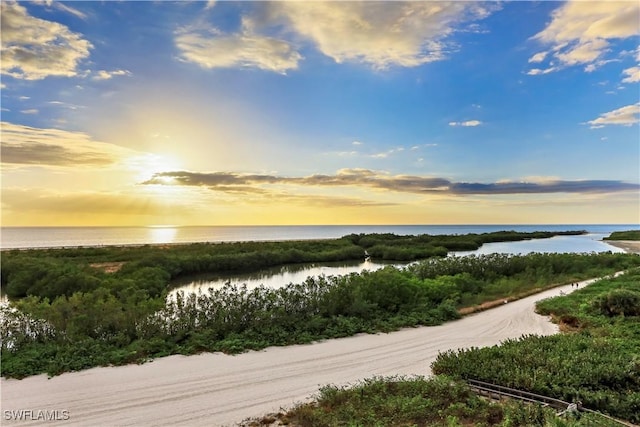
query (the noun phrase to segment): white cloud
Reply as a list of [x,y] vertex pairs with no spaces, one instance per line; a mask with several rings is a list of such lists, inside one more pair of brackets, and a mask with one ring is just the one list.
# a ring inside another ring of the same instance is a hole
[[545,58],[547,56],[548,52],[539,52],[531,57],[528,61],[530,63],[537,63],[542,62]]
[[485,5],[475,2],[351,2],[328,1],[330,2],[278,2],[271,4],[273,16],[283,17],[293,28],[299,34],[310,40],[322,53],[332,58],[337,62],[360,62],[368,64],[375,69],[383,69],[393,66],[411,67],[444,59],[455,47],[445,39],[459,29],[462,23],[484,18],[497,8],[496,5]]
[[640,66],[636,66],[623,70],[623,74],[627,76],[621,82],[628,83],[640,82]]
[[60,2],[61,1],[57,1],[53,3],[58,9],[71,14],[83,20],[87,20],[87,15],[77,9],[71,7]]
[[470,121],[458,122],[450,122],[449,125],[454,127],[458,126],[467,127],[474,127],[479,126],[483,124],[481,121],[477,120],[468,120]]
[[596,61],[593,63],[588,64],[584,69],[585,72],[592,72],[604,65],[608,63],[616,62],[620,62],[620,60],[616,59],[612,59],[608,60],[600,60]]
[[558,68],[556,67],[549,67],[551,68],[544,69],[540,69],[536,68],[532,69],[527,72],[528,75],[538,75],[547,74],[554,71],[558,70]]
[[19,111],[23,114],[27,114],[32,115],[40,113],[38,109],[27,109],[25,110],[24,110]]
[[17,3],[3,1],[0,5],[2,34],[1,43],[1,50],[2,56],[1,73],[20,79],[33,80],[43,79],[49,76],[61,76],[72,77],[78,74],[77,69],[78,63],[89,56],[89,51],[93,46],[79,34],[70,31],[68,27],[62,24],[33,17],[28,14],[26,8]]
[[234,34],[224,34],[214,28],[187,28],[179,31],[175,39],[176,46],[181,50],[181,59],[198,64],[205,69],[238,67],[255,68],[284,74],[287,70],[298,69],[298,63],[303,57],[286,41],[275,38],[254,34],[249,20],[244,19],[241,32]]
[[[623,1],[582,1],[574,0],[563,4],[552,13],[552,19],[545,29],[538,33],[532,38],[551,48],[545,56],[539,53],[530,58],[529,62],[542,62],[545,58],[549,59],[551,65],[546,72],[555,71],[563,67],[577,65],[585,65],[587,71],[591,71],[608,62],[601,59],[611,48],[611,41],[617,39],[624,39],[640,34],[640,3]],[[533,75],[546,73],[538,71],[530,70],[527,74]],[[558,65],[553,64],[558,61]]]
[[206,3],[205,10],[207,10],[211,9],[215,6],[216,2],[216,0],[208,0]]
[[640,123],[640,102],[638,103],[626,106],[620,108],[600,115],[597,119],[592,120],[586,123],[590,124],[592,129],[601,128],[607,125],[619,125],[630,126],[637,123]]
[[110,79],[115,76],[130,76],[131,72],[127,70],[115,70],[113,71],[99,70],[95,76],[92,78],[95,80],[106,80]]

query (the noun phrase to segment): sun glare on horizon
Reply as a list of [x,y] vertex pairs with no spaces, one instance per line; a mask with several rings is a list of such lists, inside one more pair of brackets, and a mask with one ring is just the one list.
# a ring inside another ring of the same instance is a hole
[[[183,169],[181,162],[176,158],[163,155],[149,153],[143,155],[131,158],[129,162],[130,168],[137,172],[136,179],[140,182],[148,181],[157,174],[164,172],[176,171]],[[169,185],[175,182],[172,177],[159,177],[158,179],[165,185]]]

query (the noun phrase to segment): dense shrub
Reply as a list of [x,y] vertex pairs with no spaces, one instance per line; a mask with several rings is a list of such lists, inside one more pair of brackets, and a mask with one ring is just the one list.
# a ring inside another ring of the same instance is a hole
[[640,360],[637,353],[640,348],[640,329],[637,317],[627,316],[626,311],[635,312],[637,295],[640,290],[640,271],[635,270],[614,279],[604,279],[568,295],[543,301],[538,304],[539,311],[559,319],[573,319],[574,325],[579,327],[581,331],[545,337],[531,336],[515,340],[509,340],[499,346],[445,352],[439,355],[432,366],[433,373],[478,379],[569,401],[581,400],[586,407],[635,422],[640,422]]
[[[207,351],[233,352],[356,334],[362,332],[388,331],[407,326],[438,324],[458,317],[458,307],[533,291],[543,287],[640,265],[640,257],[626,254],[567,254],[515,256],[498,255],[442,258],[451,248],[478,247],[482,242],[547,237],[554,234],[501,232],[460,236],[401,236],[390,234],[351,235],[332,240],[277,242],[244,242],[220,244],[27,250],[3,251],[1,278],[3,290],[15,302],[0,316],[0,338],[2,342],[2,371],[4,376],[20,376],[43,372],[55,373],[88,366],[125,363],[168,354]],[[180,294],[167,303],[166,298],[173,279],[183,275],[206,272],[240,272],[291,263],[362,259],[365,249],[374,257],[401,260],[428,259],[404,269],[390,268],[342,277],[312,278],[301,284],[291,284],[278,289],[234,287],[230,286],[199,294]],[[104,271],[100,266],[110,262],[118,266],[115,272]],[[625,303],[622,313],[629,315],[632,305]]]
[[640,316],[640,292],[636,292],[628,289],[615,289],[600,297],[594,301],[594,306],[603,314],[610,317],[619,315],[630,316]]

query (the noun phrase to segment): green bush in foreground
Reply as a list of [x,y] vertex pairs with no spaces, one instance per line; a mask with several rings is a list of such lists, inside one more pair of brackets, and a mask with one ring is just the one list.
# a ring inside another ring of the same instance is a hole
[[[569,295],[545,300],[537,305],[541,314],[550,314],[560,321],[579,331],[546,337],[530,336],[515,340],[509,340],[499,346],[453,351],[440,354],[432,366],[433,372],[464,378],[472,378],[520,389],[569,401],[581,400],[585,407],[635,422],[640,422],[640,317],[631,313],[628,301],[635,301],[634,296],[640,289],[640,272],[636,270],[615,278],[604,279]],[[625,312],[615,316],[615,312]]]
[[601,426],[617,426],[593,415],[582,415],[580,419],[570,418],[558,418],[554,410],[537,405],[528,405],[514,401],[503,403],[494,403],[473,393],[464,382],[454,380],[445,376],[438,376],[430,379],[419,378],[373,378],[350,387],[327,386],[322,388],[312,403],[299,405],[286,413],[246,422],[244,425],[257,426],[264,422],[279,420],[283,424],[302,427],[365,426],[395,427],[416,426],[545,426],[571,427],[596,425]]
[[[387,332],[404,327],[439,324],[459,317],[459,308],[481,302],[521,295],[589,275],[598,276],[640,264],[640,256],[606,253],[584,255],[570,254],[533,254],[525,256],[494,255],[483,257],[453,257],[401,269],[390,267],[377,271],[338,277],[310,278],[302,284],[291,284],[279,289],[229,286],[198,294],[179,294],[167,302],[164,295],[155,298],[145,290],[121,282],[115,289],[103,287],[54,299],[31,297],[21,299],[0,313],[0,337],[2,348],[2,376],[21,377],[46,372],[52,375],[93,366],[139,362],[171,354],[192,354],[204,351],[234,353],[277,345],[297,344],[363,333]],[[157,284],[157,269],[151,268],[148,279]]]
[[582,413],[578,416],[557,417],[555,410],[513,401],[493,403],[472,393],[460,378],[475,378],[570,401],[582,399],[584,406],[636,422],[640,413],[640,319],[634,316],[621,315],[614,318],[601,313],[597,301],[612,294],[640,290],[640,272],[632,271],[616,279],[601,280],[568,296],[545,300],[537,306],[543,314],[553,314],[556,319],[576,319],[575,325],[583,332],[543,337],[532,336],[506,342],[490,348],[453,351],[439,355],[432,367],[437,376],[433,378],[373,378],[349,387],[326,386],[322,388],[313,402],[299,405],[287,412],[247,421],[244,425],[255,426],[278,420],[283,424],[302,427],[331,426],[538,426],[619,426],[616,422],[592,413]]

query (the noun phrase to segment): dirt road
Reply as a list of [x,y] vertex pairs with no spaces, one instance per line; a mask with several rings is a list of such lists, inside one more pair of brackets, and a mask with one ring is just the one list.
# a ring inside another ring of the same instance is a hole
[[[547,319],[534,313],[534,301],[574,289],[569,285],[516,301],[439,326],[408,329],[388,334],[364,335],[307,345],[268,349],[234,356],[219,354],[204,354],[193,356],[170,356],[142,365],[91,369],[48,379],[42,375],[20,380],[2,380],[2,425],[95,426],[211,426],[233,425],[248,417],[260,416],[303,401],[313,395],[321,385],[351,383],[374,376],[407,375],[430,375],[429,367],[439,351],[474,346],[490,346],[508,338],[519,337],[524,334],[554,334],[558,328]],[[57,416],[57,422],[28,421],[16,422],[12,420],[20,410],[31,410],[31,419],[41,415]]]

